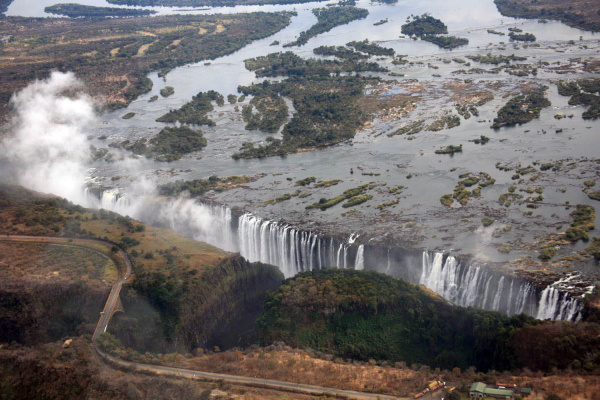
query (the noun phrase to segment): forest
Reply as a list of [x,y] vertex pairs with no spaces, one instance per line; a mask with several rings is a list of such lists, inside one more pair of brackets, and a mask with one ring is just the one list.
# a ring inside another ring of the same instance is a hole
[[362,95],[367,84],[377,79],[351,76],[342,77],[316,76],[293,76],[281,82],[271,83],[267,81],[238,89],[245,95],[278,97],[283,96],[292,100],[295,112],[290,122],[283,127],[283,140],[277,139],[271,140],[268,144],[255,147],[250,143],[242,147],[239,152],[233,155],[233,159],[246,158],[259,158],[296,152],[300,148],[329,146],[352,138],[363,123],[367,121],[369,117],[356,103]]
[[182,125],[178,127],[165,127],[156,135],[149,140],[143,138],[132,142],[128,140],[110,143],[108,147],[122,148],[135,154],[139,155],[143,155],[149,158],[153,158],[157,161],[163,161],[170,162],[178,160],[184,155],[200,150],[206,146],[207,142],[201,131],[191,129],[189,126]]
[[313,9],[313,13],[316,15],[318,22],[306,31],[301,32],[299,36],[295,41],[285,44],[284,47],[289,47],[302,45],[307,43],[309,39],[317,35],[328,31],[338,26],[343,25],[355,20],[366,18],[369,12],[365,9],[362,9],[350,6],[337,6],[339,7],[319,8]]
[[596,78],[590,79],[582,79],[574,81],[561,81],[557,84],[559,93],[563,96],[570,96],[569,105],[585,105],[590,107],[582,114],[583,119],[596,119],[600,117],[600,96],[597,94],[600,93],[600,79]]
[[401,26],[401,32],[406,35],[422,37],[426,35],[447,34],[448,32],[447,26],[440,20],[433,17],[427,14],[424,14],[420,16],[413,16],[406,21],[408,22]]
[[420,287],[392,277],[371,271],[327,269],[301,273],[285,281],[283,285],[267,299],[264,312],[258,321],[262,345],[280,340],[295,347],[309,347],[341,357],[363,360],[372,359],[426,364],[432,367],[452,368],[473,366],[482,371],[515,369],[527,367],[549,371],[553,368],[569,368],[590,372],[600,372],[600,326],[595,323],[542,322],[525,315],[507,316],[500,313],[453,306]]
[[562,1],[552,0],[539,0],[535,1],[513,0],[494,0],[499,11],[504,15],[510,17],[536,19],[541,18],[559,20],[570,26],[585,30],[600,31],[600,3],[596,2],[585,2],[581,1],[566,3]]
[[48,13],[67,16],[73,18],[83,17],[90,18],[119,17],[146,16],[157,13],[155,10],[131,9],[111,7],[100,7],[90,6],[72,3],[61,3],[46,7],[45,7],[44,11]]
[[224,96],[212,90],[205,92],[201,92],[191,98],[193,99],[176,110],[169,110],[169,112],[156,119],[157,122],[170,123],[178,122],[184,124],[204,125],[213,126],[216,123],[206,116],[208,112],[212,111],[214,107],[211,102],[214,101],[220,106],[224,105]]
[[525,123],[537,118],[539,118],[541,109],[551,106],[551,102],[543,95],[547,88],[545,85],[525,92],[514,97],[510,100],[498,111],[497,116],[494,120],[491,128],[496,129],[506,126],[513,126]]

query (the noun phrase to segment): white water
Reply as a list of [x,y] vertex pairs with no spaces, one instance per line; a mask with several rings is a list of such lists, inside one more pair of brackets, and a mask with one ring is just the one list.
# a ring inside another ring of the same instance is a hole
[[540,292],[530,282],[514,277],[500,274],[482,266],[469,263],[462,264],[454,257],[439,253],[423,252],[421,263],[412,271],[408,269],[408,260],[387,250],[387,260],[380,260],[363,244],[357,242],[358,235],[353,234],[345,240],[338,240],[310,232],[298,230],[286,224],[262,219],[249,213],[234,217],[230,209],[222,206],[199,203],[191,199],[181,198],[168,201],[155,201],[146,207],[133,207],[131,201],[117,191],[111,190],[103,193],[101,201],[96,204],[110,210],[117,210],[121,213],[152,224],[166,226],[183,234],[233,252],[237,252],[252,262],[261,262],[278,266],[286,278],[291,277],[300,272],[335,266],[360,270],[373,269],[399,276],[415,283],[422,284],[456,305],[498,311],[508,315],[524,313],[540,319],[552,319],[577,320],[581,318],[581,302],[576,298],[570,297],[564,289],[572,276],[562,279]]
[[[565,291],[561,291],[556,287],[567,282],[574,277],[570,276],[558,281],[544,289],[539,296],[531,283],[511,276],[504,276],[482,267],[470,264],[462,265],[453,257],[449,256],[444,259],[444,255],[440,253],[432,254],[427,252],[423,253],[423,268],[419,282],[453,303],[461,306],[472,307],[501,312],[508,315],[524,313],[540,319],[565,320],[580,320],[582,305],[578,299],[570,296]],[[518,295],[514,297],[515,290]]]

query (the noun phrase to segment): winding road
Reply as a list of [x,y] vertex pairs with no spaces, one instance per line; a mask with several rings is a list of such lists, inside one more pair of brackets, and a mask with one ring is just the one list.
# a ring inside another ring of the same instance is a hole
[[119,257],[124,263],[127,270],[123,273],[122,268],[118,268],[119,272],[119,278],[112,288],[92,337],[92,342],[95,350],[100,356],[114,365],[125,367],[141,371],[149,371],[158,374],[205,380],[217,380],[249,386],[320,396],[324,395],[343,398],[362,400],[409,400],[409,398],[323,387],[319,386],[275,380],[207,372],[163,366],[130,362],[117,358],[106,353],[97,346],[96,341],[99,335],[106,331],[109,322],[115,310],[122,286],[130,277],[132,272],[132,263],[127,254],[122,250],[112,253],[114,244],[96,239],[84,239],[12,235],[0,237],[0,241],[44,243],[66,243],[79,245],[100,244],[107,247],[107,251],[114,256]]

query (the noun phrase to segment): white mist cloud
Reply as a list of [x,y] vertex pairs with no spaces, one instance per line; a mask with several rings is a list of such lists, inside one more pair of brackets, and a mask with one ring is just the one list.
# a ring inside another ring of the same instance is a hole
[[70,72],[64,73],[53,71],[48,79],[35,81],[19,92],[15,93],[11,99],[14,115],[11,122],[11,132],[8,138],[1,143],[2,157],[6,159],[13,175],[12,179],[25,187],[43,192],[55,194],[76,202],[82,201],[82,188],[90,153],[85,131],[96,119],[93,103],[90,97],[83,93],[83,84]]

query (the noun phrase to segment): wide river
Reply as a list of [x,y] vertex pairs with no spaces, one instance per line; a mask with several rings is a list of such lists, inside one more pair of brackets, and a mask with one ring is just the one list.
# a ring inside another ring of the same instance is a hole
[[[233,105],[218,106],[211,116],[217,123],[217,127],[201,127],[209,145],[201,152],[167,164],[138,159],[133,167],[131,162],[99,163],[89,170],[95,182],[132,195],[132,186],[142,178],[154,184],[175,180],[219,176],[268,174],[246,188],[217,194],[214,200],[272,219],[283,219],[301,227],[333,234],[363,233],[362,239],[390,236],[407,239],[423,248],[471,253],[483,260],[505,261],[528,253],[515,251],[506,256],[495,250],[499,242],[532,241],[547,232],[550,225],[571,221],[565,203],[595,205],[581,189],[583,180],[595,178],[598,172],[583,164],[566,175],[556,174],[535,184],[544,186],[544,206],[529,215],[524,207],[507,209],[498,205],[498,197],[514,184],[510,172],[499,172],[495,163],[527,166],[533,163],[570,159],[594,158],[600,155],[599,122],[580,119],[585,108],[568,106],[568,98],[558,95],[554,82],[560,79],[598,76],[578,69],[562,75],[541,67],[537,76],[517,77],[505,73],[464,76],[452,73],[465,66],[444,60],[489,52],[530,57],[527,63],[568,63],[569,59],[598,57],[600,35],[569,27],[559,22],[517,19],[501,16],[492,0],[448,0],[402,1],[389,5],[364,1],[357,1],[357,7],[369,9],[369,16],[312,38],[304,47],[282,48],[317,21],[311,10],[332,2],[279,6],[240,6],[196,10],[162,7],[153,7],[160,14],[204,14],[291,10],[298,11],[289,26],[272,36],[252,43],[234,54],[210,61],[176,68],[163,79],[152,73],[153,89],[130,104],[128,108],[104,114],[90,132],[94,137],[107,136],[107,141],[93,139],[95,147],[106,147],[106,143],[155,135],[164,125],[154,121],[167,110],[180,107],[200,91],[215,90],[225,95],[237,93],[237,86],[261,81],[244,68],[243,60],[275,52],[291,50],[303,57],[314,57],[312,50],[320,45],[343,45],[349,41],[369,39],[406,56],[414,65],[394,66],[387,60],[378,61],[393,71],[425,83],[432,96],[417,108],[429,116],[453,110],[451,95],[440,95],[446,84],[470,78],[483,86],[500,81],[505,85],[491,102],[480,108],[480,116],[462,121],[458,128],[436,132],[422,132],[409,141],[403,136],[386,136],[395,127],[375,119],[372,128],[359,133],[352,142],[326,149],[258,160],[234,160],[230,157],[245,142],[261,142],[269,135],[255,131],[246,131]],[[490,123],[499,107],[506,102],[505,95],[522,82],[546,84],[552,107],[543,110],[540,119],[519,127],[490,130]],[[360,216],[343,216],[341,206],[324,211],[306,211],[304,207],[322,197],[332,197],[346,189],[370,182],[406,186],[399,205],[383,216],[373,205],[395,199],[382,188],[372,205],[359,206]],[[403,37],[399,29],[409,16],[430,13],[448,25],[449,34],[469,39],[469,44],[452,51],[443,50],[432,44]],[[496,184],[484,190],[476,206],[449,210],[440,205],[440,196],[452,192],[460,173],[486,172],[496,179]],[[315,175],[319,180],[342,179],[340,185],[320,191],[307,199],[298,198],[266,207],[257,207],[262,201],[296,191],[293,181]],[[43,7],[57,3],[51,0],[14,0],[6,15],[37,17],[46,16]],[[506,32],[509,27],[517,27],[536,36],[539,49],[510,44],[507,37],[487,33],[488,29]],[[435,155],[434,150],[447,145],[461,143],[465,151],[452,157]],[[148,103],[149,99],[166,86],[173,86],[175,95]],[[479,221],[483,215],[493,215],[498,220],[490,229],[482,229]],[[506,224],[515,228],[500,239],[492,235],[495,229]],[[485,147],[467,141],[486,134],[493,139]],[[112,6],[102,0],[81,0],[81,4]],[[552,117],[559,112],[575,116],[559,120]],[[126,112],[134,112],[136,116],[127,120],[121,119]],[[120,157],[128,159],[130,155],[110,149]],[[404,90],[392,86],[389,95]],[[373,24],[384,19],[389,21],[377,26]],[[490,68],[473,62],[473,67]],[[383,74],[378,74],[385,79],[395,79]],[[600,225],[600,212],[595,223]],[[436,69],[428,68],[430,62]]]

